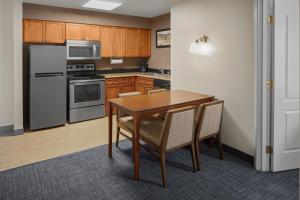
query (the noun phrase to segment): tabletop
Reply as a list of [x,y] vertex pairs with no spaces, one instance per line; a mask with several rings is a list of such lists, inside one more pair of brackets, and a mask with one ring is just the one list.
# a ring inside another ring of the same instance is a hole
[[111,103],[123,108],[132,112],[139,112],[147,110],[155,109],[160,108],[182,104],[189,102],[193,102],[196,101],[209,99],[213,98],[213,96],[197,93],[188,91],[178,90],[174,90],[172,91],[167,91],[158,93],[154,93],[150,95],[143,95],[133,96],[122,98],[111,99],[109,100]]

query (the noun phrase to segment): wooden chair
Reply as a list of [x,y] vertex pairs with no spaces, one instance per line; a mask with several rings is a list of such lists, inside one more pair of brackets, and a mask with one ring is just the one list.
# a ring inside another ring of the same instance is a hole
[[[120,110],[118,110],[117,113],[117,130],[116,141],[116,145],[118,148],[119,140],[119,136],[120,134],[124,136],[126,138],[132,140],[131,135],[133,131],[133,124],[132,126],[133,117],[128,115],[128,114]],[[137,96],[142,94],[139,92],[129,92],[127,93],[119,93],[118,96],[120,98],[132,96]],[[125,130],[127,133],[122,132],[121,129]]]
[[220,159],[223,160],[223,152],[220,133],[224,101],[220,100],[215,101],[203,104],[199,107],[196,120],[196,126],[195,143],[197,164],[197,168],[200,172],[200,161],[199,142],[206,139],[211,138],[216,138],[218,142],[219,154]]
[[155,152],[151,151],[147,146],[142,146],[152,154],[160,159],[161,175],[163,186],[166,187],[167,185],[166,177],[165,164],[166,153],[175,150],[182,148],[186,146],[191,146],[192,160],[194,171],[196,172],[197,168],[196,159],[196,155],[194,141],[195,135],[195,125],[196,107],[187,107],[167,111],[166,117],[164,121],[158,121],[147,123],[142,124],[140,130],[140,136],[142,141],[147,144],[155,150]]
[[148,95],[150,95],[154,93],[157,93],[167,91],[166,89],[153,89],[155,90],[150,90],[148,91]]
[[[155,90],[150,90],[148,91],[148,95],[155,94],[153,93],[158,93],[163,92],[168,90],[166,89],[153,89]],[[159,113],[152,115],[155,117],[157,117],[163,120],[164,120],[166,116],[166,112],[162,112],[164,113]]]
[[[117,115],[117,128],[116,143],[116,147],[118,147],[119,142],[119,138],[120,134],[133,142],[132,138],[133,132],[134,134],[133,127],[133,117],[124,112],[120,110],[118,110]],[[162,120],[156,117],[148,117],[148,118],[141,120],[141,124],[148,124],[153,122],[162,121]],[[125,98],[127,97],[141,95],[141,93],[139,92],[129,92],[127,93],[119,93],[118,96],[120,98]],[[133,153],[132,151],[132,158],[134,158]],[[126,132],[126,133],[123,131],[120,130],[125,130]]]

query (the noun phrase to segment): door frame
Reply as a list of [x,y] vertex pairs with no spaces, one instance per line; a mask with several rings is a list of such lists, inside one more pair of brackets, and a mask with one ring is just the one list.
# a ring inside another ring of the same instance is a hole
[[255,169],[262,171],[271,171],[271,155],[266,153],[266,147],[271,145],[272,121],[272,89],[267,88],[267,81],[272,80],[273,56],[274,50],[273,46],[274,42],[274,24],[267,24],[267,16],[274,16],[274,0],[254,0],[255,8],[255,60],[256,64],[255,69],[255,74],[256,78],[255,85],[255,95],[256,93],[255,102],[255,128],[256,136],[255,141],[256,145],[255,162]]

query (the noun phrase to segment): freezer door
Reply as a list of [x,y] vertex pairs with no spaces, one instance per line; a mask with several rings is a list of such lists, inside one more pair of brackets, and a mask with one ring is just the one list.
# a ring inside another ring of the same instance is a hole
[[64,46],[36,45],[32,45],[29,47],[30,59],[30,74],[31,76],[35,74],[36,73],[44,73],[57,72],[61,72],[66,73],[66,47]]
[[30,129],[33,130],[39,129],[61,125],[66,123],[66,77],[60,73],[51,73],[49,74],[36,74],[30,77]]

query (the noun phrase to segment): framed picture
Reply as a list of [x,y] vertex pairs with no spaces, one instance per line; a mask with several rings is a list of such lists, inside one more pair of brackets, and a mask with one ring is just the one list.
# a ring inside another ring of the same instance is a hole
[[171,37],[171,30],[169,29],[160,29],[162,30],[157,30],[156,33],[156,48],[166,48],[170,47]]

